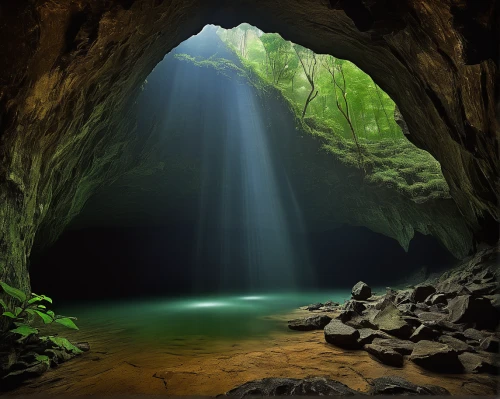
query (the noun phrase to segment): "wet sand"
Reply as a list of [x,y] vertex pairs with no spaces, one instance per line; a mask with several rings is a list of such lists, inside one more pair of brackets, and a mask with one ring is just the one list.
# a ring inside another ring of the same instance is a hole
[[[76,331],[64,335],[76,342],[88,341],[91,345],[91,351],[58,366],[37,379],[32,380],[8,394],[88,395],[93,394],[105,395],[128,394],[173,395],[217,395],[248,381],[268,377],[283,377],[302,378],[310,376],[322,376],[337,380],[358,391],[368,391],[370,379],[393,375],[403,377],[414,383],[439,385],[447,389],[454,395],[494,395],[497,391],[497,377],[481,374],[466,374],[452,375],[431,373],[420,368],[407,360],[403,368],[386,366],[375,360],[363,350],[344,350],[325,343],[323,331],[302,332],[286,331],[274,334],[264,339],[235,341],[216,341],[200,337],[187,340],[179,339],[166,346],[134,342],[127,337],[123,330],[113,330],[106,326],[98,329]],[[297,310],[290,315],[273,317],[284,322],[291,318],[311,313]]]

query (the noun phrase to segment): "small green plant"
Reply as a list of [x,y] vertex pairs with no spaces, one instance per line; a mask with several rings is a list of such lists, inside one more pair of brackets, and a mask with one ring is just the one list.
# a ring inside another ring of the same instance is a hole
[[[39,295],[32,293],[28,296],[22,291],[9,285],[4,282],[0,281],[0,285],[5,293],[15,300],[9,305],[0,298],[0,305],[3,309],[2,316],[9,318],[11,322],[6,325],[7,332],[21,337],[16,341],[21,342],[29,337],[33,335],[39,334],[39,330],[31,325],[38,316],[42,320],[44,324],[49,324],[55,322],[68,328],[78,330],[78,328],[73,321],[75,317],[68,317],[57,315],[51,310],[47,309],[46,303],[52,304],[52,299],[44,295]],[[39,337],[42,339],[48,339],[53,341],[54,337]]]

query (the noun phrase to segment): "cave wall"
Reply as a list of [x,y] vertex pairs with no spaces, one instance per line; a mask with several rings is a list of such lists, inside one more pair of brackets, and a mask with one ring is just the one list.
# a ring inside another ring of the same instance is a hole
[[36,233],[47,242],[54,240],[97,188],[114,181],[122,172],[138,165],[129,147],[138,140],[133,113],[135,99],[145,78],[168,51],[208,23],[230,27],[246,21],[266,31],[278,31],[283,37],[319,52],[351,60],[368,73],[397,103],[409,127],[411,141],[431,153],[441,164],[453,197],[470,227],[479,239],[490,239],[499,219],[498,196],[498,121],[495,114],[498,72],[496,39],[494,29],[496,2],[475,2],[466,0],[344,1],[333,0],[289,1],[285,5],[271,0],[171,0],[77,0],[70,2],[63,0],[5,1],[0,6],[0,278],[28,290],[29,281],[26,265]]

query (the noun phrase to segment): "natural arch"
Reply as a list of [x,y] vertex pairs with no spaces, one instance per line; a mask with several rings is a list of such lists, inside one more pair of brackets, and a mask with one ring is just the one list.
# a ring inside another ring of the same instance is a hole
[[440,162],[456,203],[478,239],[495,240],[494,234],[500,214],[498,206],[498,122],[495,117],[497,76],[494,30],[494,2],[483,7],[466,0],[443,2],[438,0],[393,2],[379,1],[289,1],[285,5],[271,0],[207,1],[116,0],[105,2],[82,1],[75,3],[59,1],[15,2],[1,6],[0,38],[0,135],[0,279],[28,288],[27,260],[36,233],[46,242],[54,240],[77,213],[96,188],[115,179],[123,169],[133,167],[137,160],[129,144],[137,140],[133,114],[134,101],[144,79],[168,51],[208,23],[230,27],[246,21],[268,31],[276,31],[286,38],[320,52],[351,60],[368,73],[397,103],[408,125],[414,143],[430,152]]

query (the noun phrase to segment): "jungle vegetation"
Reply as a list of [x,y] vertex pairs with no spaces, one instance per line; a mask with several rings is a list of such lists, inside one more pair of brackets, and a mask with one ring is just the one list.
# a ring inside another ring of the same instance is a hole
[[176,53],[175,58],[203,68],[211,68],[230,78],[234,73],[243,77],[261,93],[275,91],[287,102],[302,130],[322,141],[322,148],[344,164],[363,170],[365,182],[393,189],[417,202],[423,202],[431,198],[450,198],[448,186],[442,174],[440,165],[429,153],[414,146],[405,136],[395,119],[396,106],[393,100],[365,73],[354,64],[328,55],[316,54],[311,50],[285,40],[277,33],[266,33],[248,24],[242,24],[238,27],[228,30],[218,27],[217,34],[224,44],[237,56],[238,64],[214,54],[208,58],[194,57],[188,54]]

